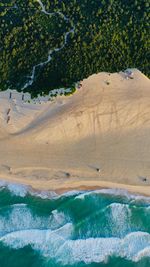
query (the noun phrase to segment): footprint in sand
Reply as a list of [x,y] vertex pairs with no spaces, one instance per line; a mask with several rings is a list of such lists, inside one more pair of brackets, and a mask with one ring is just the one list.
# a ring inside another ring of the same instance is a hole
[[0,165],[0,173],[11,173],[11,167],[7,165],[2,165],[4,164]]

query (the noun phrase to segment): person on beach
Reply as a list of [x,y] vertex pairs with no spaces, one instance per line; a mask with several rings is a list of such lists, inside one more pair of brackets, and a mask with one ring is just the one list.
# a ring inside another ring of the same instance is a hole
[[7,119],[7,124],[8,124],[10,120],[10,116],[8,116]]
[[9,115],[11,109],[9,108],[7,112],[7,115]]

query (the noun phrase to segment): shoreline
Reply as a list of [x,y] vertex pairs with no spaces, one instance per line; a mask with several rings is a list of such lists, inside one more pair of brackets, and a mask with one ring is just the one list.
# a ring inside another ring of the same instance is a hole
[[69,97],[57,97],[54,102],[50,102],[46,105],[29,103],[24,104],[18,94],[14,99],[5,93],[1,95],[0,104],[0,151],[1,155],[0,160],[0,179],[5,180],[11,183],[16,183],[31,186],[34,190],[53,191],[60,194],[72,190],[92,190],[106,188],[126,190],[132,193],[143,195],[150,196],[150,134],[149,136],[150,128],[150,86],[149,79],[139,71],[133,68],[132,73],[133,79],[127,79],[126,74],[122,72],[113,74],[105,73],[94,74],[88,78],[82,81],[82,87],[76,93]]
[[41,181],[32,179],[27,180],[23,178],[12,177],[6,176],[5,177],[0,175],[0,183],[5,182],[9,184],[14,184],[31,187],[33,191],[41,191],[39,192],[45,191],[54,192],[59,195],[72,191],[76,190],[79,191],[92,191],[104,189],[121,190],[126,191],[131,194],[143,196],[148,197],[150,197],[150,186],[132,185],[128,184],[124,184],[112,182],[104,181],[90,180],[86,181],[81,179],[80,181],[76,181],[75,179],[71,179],[71,181],[67,181],[63,182],[63,185],[60,185],[60,182],[56,182],[56,180],[48,180],[43,182],[41,179]]

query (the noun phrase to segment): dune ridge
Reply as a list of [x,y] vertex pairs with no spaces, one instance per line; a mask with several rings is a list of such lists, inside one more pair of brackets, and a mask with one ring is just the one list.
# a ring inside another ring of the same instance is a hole
[[150,82],[148,78],[138,70],[132,69],[132,77],[128,77],[127,73],[122,72],[113,74],[107,73],[101,73],[95,74],[86,79],[81,82],[82,86],[71,96],[58,96],[53,102],[45,101],[40,101],[35,104],[27,101],[22,101],[20,93],[15,92],[10,100],[9,96],[9,92],[0,92],[0,178],[33,186],[34,188],[67,191],[67,189],[105,187],[114,187],[126,189],[142,194],[150,195],[150,137],[149,133],[150,123]]

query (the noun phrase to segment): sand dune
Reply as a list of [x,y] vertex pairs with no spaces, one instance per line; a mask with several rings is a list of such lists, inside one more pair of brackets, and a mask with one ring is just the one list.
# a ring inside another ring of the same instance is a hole
[[[82,86],[73,96],[65,97],[57,97],[55,101],[40,104],[26,103],[22,102],[20,94],[13,95],[13,99],[9,99],[8,92],[0,93],[0,178],[12,181],[25,183],[37,188],[48,189],[54,190],[88,186],[110,187],[127,188],[132,191],[149,194],[150,190],[150,102],[150,80],[138,70],[133,70],[133,77],[128,79],[125,73],[112,74],[104,73],[95,74],[82,81]],[[7,120],[10,115],[9,122]]]

